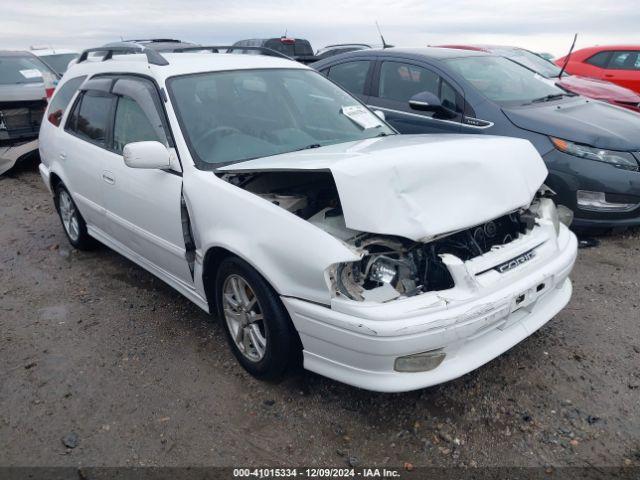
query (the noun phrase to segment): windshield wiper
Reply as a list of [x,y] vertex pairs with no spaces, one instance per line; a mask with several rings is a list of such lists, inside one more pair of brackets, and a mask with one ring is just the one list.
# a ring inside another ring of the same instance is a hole
[[310,149],[320,148],[322,145],[318,143],[314,143],[294,150],[294,151],[298,151]]
[[564,93],[560,93],[556,94],[550,94],[543,97],[537,98],[532,100],[527,104],[535,103],[539,103],[551,101],[560,99],[565,96],[569,97],[574,96],[576,96],[574,94]]

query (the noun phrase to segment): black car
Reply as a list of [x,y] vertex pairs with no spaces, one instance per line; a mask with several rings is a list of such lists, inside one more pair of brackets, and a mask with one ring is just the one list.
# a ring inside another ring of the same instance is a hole
[[281,53],[293,59],[302,63],[312,63],[319,59],[313,54],[313,50],[309,41],[305,39],[300,39],[283,36],[278,38],[269,38],[247,39],[238,41],[233,44],[234,47],[264,47]]
[[348,43],[346,44],[336,44],[328,45],[320,49],[316,53],[316,57],[318,61],[340,54],[355,51],[373,48],[370,44],[356,43]]
[[612,228],[640,225],[640,116],[632,112],[570,93],[525,67],[505,58],[481,52],[441,48],[421,48],[413,49],[391,48],[350,52],[316,62],[312,66],[375,109],[383,111],[388,122],[401,133],[467,133],[501,135],[529,139],[543,157],[549,170],[547,185],[557,193],[556,201],[573,210],[575,215],[573,226],[577,229],[604,230]]

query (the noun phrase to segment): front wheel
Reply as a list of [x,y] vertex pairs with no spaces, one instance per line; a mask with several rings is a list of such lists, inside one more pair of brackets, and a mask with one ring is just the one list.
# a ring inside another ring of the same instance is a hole
[[88,250],[95,246],[95,241],[88,235],[86,224],[76,205],[67,189],[60,183],[55,189],[55,194],[54,201],[66,235],[73,247],[82,250]]
[[246,370],[254,376],[261,379],[274,380],[281,378],[285,371],[295,360],[295,355],[299,350],[299,340],[287,313],[278,296],[260,274],[244,261],[236,257],[231,257],[222,262],[217,274],[215,287],[218,316],[223,323],[227,339],[236,358]]

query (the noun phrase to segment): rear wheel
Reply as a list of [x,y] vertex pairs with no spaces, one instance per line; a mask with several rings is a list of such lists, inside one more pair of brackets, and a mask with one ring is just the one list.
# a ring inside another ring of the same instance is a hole
[[79,211],[69,192],[62,184],[58,184],[55,189],[55,205],[61,220],[66,235],[70,243],[76,248],[82,250],[88,250],[95,246],[94,240],[88,235],[85,221]]
[[236,257],[229,257],[220,264],[216,279],[216,303],[219,317],[223,324],[228,341],[235,356],[244,368],[254,376],[261,379],[276,380],[282,377],[287,368],[295,361],[295,355],[299,349],[298,338],[287,313],[278,296],[260,274],[244,261]]

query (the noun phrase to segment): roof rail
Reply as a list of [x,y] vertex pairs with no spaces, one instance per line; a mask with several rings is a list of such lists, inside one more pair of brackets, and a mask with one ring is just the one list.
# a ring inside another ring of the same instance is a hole
[[103,61],[110,60],[113,56],[113,54],[129,54],[136,53],[145,54],[149,63],[162,66],[169,65],[169,62],[160,54],[156,51],[133,42],[123,42],[119,43],[113,43],[100,47],[87,49],[82,52],[76,63],[78,64],[87,60],[89,53],[98,52],[106,52],[102,60]]
[[259,52],[263,55],[277,57],[289,60],[293,60],[292,58],[282,53],[272,49],[264,47],[252,46],[239,46],[201,46],[181,47],[177,47],[171,51],[176,53],[200,51],[205,50],[214,53],[221,53],[220,50],[227,50],[223,53],[229,53],[234,50],[238,50],[255,51]]

